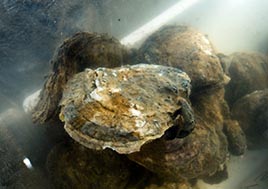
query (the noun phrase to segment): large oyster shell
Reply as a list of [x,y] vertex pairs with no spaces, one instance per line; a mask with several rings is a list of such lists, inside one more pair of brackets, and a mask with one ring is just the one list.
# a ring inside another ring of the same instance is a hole
[[62,96],[62,92],[68,80],[73,77],[73,75],[82,71],[86,68],[96,68],[101,66],[106,67],[116,67],[128,62],[128,52],[122,44],[116,39],[106,34],[90,33],[86,32],[82,32],[76,34],[65,41],[59,48],[55,56],[51,61],[52,67],[51,72],[48,77],[40,93],[40,99],[33,111],[32,118],[34,122],[45,123],[45,122],[57,120],[60,111],[58,105]]
[[120,153],[130,153],[139,151],[141,146],[147,142],[161,137],[169,128],[174,127],[178,128],[171,131],[177,132],[181,130],[189,133],[193,128],[193,114],[190,106],[184,98],[187,99],[190,93],[190,79],[186,73],[176,68],[154,65],[139,64],[139,65],[128,66],[111,69],[107,68],[99,68],[95,70],[89,69],[76,75],[68,82],[61,101],[61,120],[65,122],[65,129],[71,137],[83,145],[90,148],[99,150],[100,149],[110,148]]
[[220,62],[212,45],[208,38],[203,34],[190,27],[186,26],[166,26],[149,36],[147,40],[143,43],[139,50],[139,56],[138,61],[147,63],[151,63],[175,67],[180,69],[186,72],[190,77],[192,81],[193,91],[199,91],[206,88],[215,86],[222,85],[226,82],[227,78],[224,74]]

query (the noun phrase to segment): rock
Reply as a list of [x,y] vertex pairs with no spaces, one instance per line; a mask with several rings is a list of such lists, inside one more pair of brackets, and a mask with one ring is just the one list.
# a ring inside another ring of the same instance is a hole
[[231,80],[225,89],[226,91],[225,98],[231,107],[237,100],[246,95],[256,90],[260,90],[264,89],[268,87],[268,74],[267,76],[268,68],[268,61],[266,56],[262,54],[256,53],[241,53],[237,52],[230,55],[228,58],[222,59],[224,65],[228,65],[226,68]]
[[194,119],[192,110],[187,101],[190,91],[190,80],[187,74],[176,68],[168,67],[158,65],[138,64],[140,65],[118,67],[113,69],[101,68],[94,70],[89,69],[74,76],[68,83],[63,93],[63,97],[60,104],[61,108],[60,119],[65,122],[65,129],[71,137],[86,147],[99,150],[101,149],[110,148],[120,153],[126,154],[138,151],[142,145],[155,139],[159,138],[165,134],[166,138],[171,139],[177,137],[185,137],[193,130],[194,124]]
[[74,75],[79,72],[84,71],[85,68],[96,68],[102,66],[109,67],[113,67],[120,66],[124,63],[127,63],[127,50],[122,46],[118,40],[105,34],[89,33],[84,32],[82,33],[78,33],[73,36],[65,41],[60,47],[56,55],[51,62],[52,66],[52,70],[45,83],[41,92],[40,96],[40,100],[37,105],[33,111],[33,121],[36,122],[43,123],[54,119],[58,119],[59,110],[58,105],[61,98],[63,89],[67,81]]
[[224,132],[227,137],[229,145],[229,151],[234,155],[241,155],[245,153],[247,146],[246,141],[246,137],[244,132],[241,128],[237,120],[225,120],[224,123]]
[[114,189],[137,188],[143,188],[148,180],[152,177],[152,174],[143,168],[128,160],[124,155],[120,155],[109,149],[101,151],[97,151],[86,148],[76,143],[61,143],[54,147],[47,158],[47,167],[50,178],[53,183],[55,188],[66,188],[81,189],[85,188],[106,189]]
[[215,52],[211,43],[206,36],[195,30],[189,27],[185,26],[166,26],[161,29],[153,34],[144,42],[140,48],[139,53],[139,62],[159,64],[162,65],[175,67],[180,69],[184,71],[188,74],[192,81],[193,91],[199,91],[199,90],[217,85],[221,85],[227,81],[225,81],[226,77],[223,71],[219,60]]
[[241,127],[245,133],[248,141],[248,144],[249,148],[255,147],[256,146],[260,146],[267,147],[268,135],[268,89],[264,90],[262,90],[256,91],[245,96],[237,101],[234,105],[232,110],[232,114],[234,118],[238,120]]

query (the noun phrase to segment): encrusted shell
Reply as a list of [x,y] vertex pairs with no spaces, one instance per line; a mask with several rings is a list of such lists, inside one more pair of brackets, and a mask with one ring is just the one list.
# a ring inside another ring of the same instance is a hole
[[175,181],[182,178],[187,179],[205,178],[209,175],[213,175],[220,170],[222,166],[225,162],[228,154],[226,137],[222,131],[222,127],[224,119],[222,115],[224,91],[223,89],[217,89],[210,93],[202,94],[194,101],[192,101],[192,108],[194,109],[195,117],[195,122],[196,122],[194,131],[187,137],[180,139],[176,138],[172,140],[168,140],[159,139],[155,140],[150,143],[143,145],[140,151],[135,153],[129,154],[128,156],[131,160],[136,162],[151,171],[166,179]]
[[128,62],[128,50],[116,39],[106,34],[90,33],[86,32],[82,32],[74,35],[68,39],[66,39],[62,45],[58,49],[55,56],[51,61],[52,67],[51,71],[40,93],[40,99],[33,111],[32,118],[34,122],[43,123],[57,120],[60,111],[58,107],[60,101],[62,97],[62,93],[65,86],[68,80],[78,73],[82,71],[86,68],[109,67],[116,67]]
[[[61,101],[61,111],[60,116],[61,120],[65,122],[65,129],[71,137],[86,147],[98,150],[108,148],[113,149],[119,153],[124,153],[126,154],[139,151],[141,146],[145,143],[161,137],[164,133],[178,121],[178,115],[182,106],[179,102],[181,99],[188,98],[190,91],[190,80],[187,74],[176,68],[154,65],[139,64],[139,65],[121,67],[112,69],[106,68],[99,68],[95,70],[88,69],[76,75],[68,82]],[[190,113],[187,112],[187,116],[193,112],[189,111]]]
[[170,66],[178,68],[184,71],[188,74],[192,81],[193,91],[199,91],[211,86],[220,85],[224,84],[226,79],[227,79],[222,69],[220,62],[212,45],[208,38],[203,34],[190,27],[186,26],[172,26],[166,26],[149,36],[147,40],[142,44],[139,50],[139,56],[138,61],[157,64]]

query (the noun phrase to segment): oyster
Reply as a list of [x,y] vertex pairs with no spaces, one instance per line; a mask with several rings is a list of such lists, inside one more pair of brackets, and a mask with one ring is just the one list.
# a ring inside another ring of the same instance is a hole
[[[225,165],[228,155],[228,146],[230,151],[236,155],[240,155],[244,153],[246,148],[246,142],[239,124],[232,128],[232,124],[236,121],[231,119],[229,108],[224,98],[224,86],[226,83],[225,76],[218,59],[213,55],[209,56],[204,54],[204,52],[196,50],[197,57],[186,59],[192,55],[187,48],[179,48],[187,43],[193,47],[195,43],[188,42],[181,36],[188,37],[189,41],[197,40],[201,34],[189,32],[187,28],[181,31],[175,27],[161,29],[158,34],[153,34],[145,43],[140,51],[144,53],[145,62],[155,61],[160,64],[167,65],[171,65],[177,67],[181,66],[182,69],[189,71],[189,76],[193,76],[192,81],[196,83],[195,88],[191,95],[191,102],[194,110],[196,123],[194,132],[186,138],[167,141],[162,139],[155,140],[142,146],[140,151],[127,155],[130,159],[142,165],[151,171],[156,173],[167,180],[175,181],[182,178],[187,179],[194,179],[199,178],[203,179],[207,182],[220,182],[226,178],[227,174],[224,170]],[[165,49],[162,42],[168,39],[165,46],[170,48]],[[175,52],[165,54],[171,48]],[[226,133],[222,132],[225,124]],[[199,63],[199,67],[194,65]],[[190,53],[187,57],[186,52]],[[210,59],[216,60],[211,62]],[[211,74],[214,76],[210,79]],[[174,49],[178,49],[177,53]],[[191,33],[195,36],[190,36]],[[199,83],[202,79],[204,81]],[[177,35],[177,38],[173,37]]]
[[55,120],[58,118],[59,110],[58,105],[62,96],[62,92],[65,85],[68,80],[74,75],[79,72],[84,71],[85,68],[96,68],[101,66],[108,67],[115,67],[120,66],[124,63],[127,63],[128,57],[127,59],[128,53],[124,46],[120,44],[118,40],[105,34],[101,34],[93,33],[81,32],[83,33],[78,33],[73,36],[65,41],[60,47],[56,55],[51,62],[52,66],[52,71],[49,75],[40,94],[40,100],[37,104],[33,111],[32,118],[34,122],[44,123],[51,120]]
[[104,189],[117,189],[134,188],[141,188],[149,181],[153,174],[131,161],[126,157],[108,149],[101,151],[91,150],[75,142],[66,141],[68,142],[60,143],[54,147],[48,155],[46,165],[49,177],[56,188],[89,189],[87,188]]
[[226,93],[225,97],[230,106],[234,105],[235,102],[244,96],[256,90],[260,90],[264,89],[268,87],[268,74],[267,76],[268,68],[268,62],[267,58],[264,54],[258,53],[248,53],[239,52],[231,54],[230,56],[225,56],[225,58],[220,58],[225,65],[227,74],[229,75],[231,79],[229,83],[225,86]]
[[268,89],[264,89],[266,90],[258,90],[251,93],[238,100],[237,100],[232,109],[232,113],[233,117],[237,119],[246,135],[248,142],[249,149],[250,148],[256,148],[257,146],[266,148],[268,147],[267,143],[268,139]]
[[108,148],[113,149],[119,153],[127,154],[138,151],[142,145],[148,142],[161,137],[166,133],[166,138],[171,139],[177,137],[183,137],[189,134],[193,130],[194,124],[194,119],[192,110],[187,101],[190,91],[190,80],[187,74],[179,69],[157,65],[139,64],[140,65],[126,66],[112,69],[104,68],[99,68],[95,70],[89,69],[74,76],[68,83],[63,93],[63,97],[60,104],[61,108],[60,119],[65,122],[65,129],[71,137],[86,147],[98,150]]
[[130,159],[145,167],[149,170],[157,174],[166,180],[175,181],[182,179],[189,179],[204,178],[216,174],[220,171],[222,166],[225,162],[228,154],[226,137],[222,131],[223,119],[222,112],[223,88],[210,94],[204,94],[197,97],[192,103],[195,115],[195,129],[188,137],[182,138],[176,138],[172,140],[163,140],[163,138],[156,140],[142,146],[140,151],[127,155]]
[[246,137],[244,132],[240,126],[239,122],[235,120],[231,120],[225,120],[224,123],[224,132],[227,137],[229,145],[228,144],[229,150],[230,152],[235,155],[241,155],[245,153],[247,147],[246,142]]
[[180,69],[184,71],[188,74],[192,81],[193,91],[198,91],[205,88],[217,85],[225,84],[227,78],[224,73],[221,66],[219,59],[216,55],[216,53],[211,43],[206,36],[190,27],[184,26],[166,26],[161,29],[153,34],[144,42],[139,50],[138,61],[141,62],[158,64],[162,65],[175,67]]

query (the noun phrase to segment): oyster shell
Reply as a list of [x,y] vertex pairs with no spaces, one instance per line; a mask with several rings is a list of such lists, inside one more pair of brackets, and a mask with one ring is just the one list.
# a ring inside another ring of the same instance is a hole
[[157,174],[166,180],[176,181],[179,179],[189,179],[204,178],[216,174],[221,169],[221,165],[225,163],[227,157],[228,151],[227,147],[228,145],[226,137],[222,131],[223,122],[222,107],[224,89],[220,89],[212,93],[199,95],[192,103],[195,115],[195,129],[189,136],[181,139],[177,138],[168,141],[162,139],[155,140],[142,146],[140,151],[127,155],[130,159],[145,167],[149,170]]
[[225,86],[226,93],[225,97],[230,106],[233,106],[235,102],[244,96],[257,90],[262,90],[268,88],[268,74],[267,76],[268,68],[268,62],[267,58],[264,54],[258,53],[254,53],[236,52],[229,56],[225,56],[225,58],[221,59],[223,64],[225,64],[227,74],[229,75],[231,79],[229,83]]
[[246,95],[238,100],[237,100],[232,109],[232,114],[234,118],[236,118],[241,126],[242,130],[245,132],[249,148],[252,149],[260,147],[264,147],[267,148],[268,146],[268,93],[268,89],[264,89],[266,90],[258,90]]
[[153,175],[153,174],[131,161],[126,157],[108,149],[101,151],[91,150],[77,143],[66,141],[68,142],[60,143],[54,147],[48,155],[46,165],[49,177],[54,185],[54,188],[61,188],[84,189],[92,188],[99,189],[115,189],[138,188],[143,188]]
[[198,91],[205,88],[217,85],[221,85],[225,83],[227,78],[224,73],[221,66],[220,62],[213,47],[211,43],[205,35],[197,31],[190,27],[186,26],[166,26],[161,29],[153,34],[144,42],[139,50],[139,55],[138,61],[141,62],[158,64],[162,65],[175,67],[180,69],[184,71],[188,74],[192,81],[193,91]]
[[86,68],[96,68],[101,66],[106,67],[115,67],[120,66],[128,61],[128,52],[122,44],[116,39],[106,34],[89,33],[85,32],[81,32],[76,34],[70,38],[66,40],[60,47],[55,57],[51,60],[52,68],[51,72],[49,75],[40,94],[40,100],[37,104],[33,111],[32,118],[34,122],[44,123],[53,120],[57,120],[59,112],[58,105],[62,96],[62,92],[67,81],[74,75],[82,71]]
[[[138,64],[140,65],[126,66],[112,69],[106,68],[99,68],[95,70],[89,69],[74,76],[68,83],[63,93],[63,97],[60,104],[61,108],[60,119],[65,122],[65,129],[71,137],[86,147],[99,150],[101,149],[110,148],[120,153],[126,154],[139,151],[141,146],[148,142],[161,137],[166,133],[167,138],[180,137],[184,137],[192,131],[194,126],[194,121],[192,109],[186,100],[190,93],[190,79],[186,73],[176,68],[154,65]],[[168,128],[172,128],[170,133]]]
[[247,148],[247,146],[246,137],[244,132],[240,126],[239,122],[238,121],[229,119],[224,121],[224,133],[226,136],[228,140],[228,144],[229,150],[233,155],[240,155],[244,154]]

